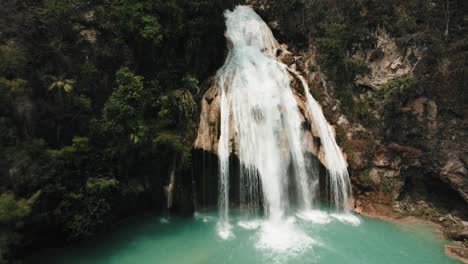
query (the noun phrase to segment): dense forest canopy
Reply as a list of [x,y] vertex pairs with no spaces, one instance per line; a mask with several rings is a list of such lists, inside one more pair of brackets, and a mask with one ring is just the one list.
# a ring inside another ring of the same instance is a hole
[[116,1],[52,0],[33,1],[21,0],[4,0],[0,12],[0,264],[12,257],[10,248],[20,243],[25,246],[47,242],[82,239],[109,225],[111,219],[119,219],[146,208],[162,208],[162,185],[166,184],[169,167],[176,165],[178,170],[185,170],[189,167],[191,137],[200,89],[200,82],[212,74],[224,59],[223,10],[229,7],[228,1],[184,0],[126,0]]

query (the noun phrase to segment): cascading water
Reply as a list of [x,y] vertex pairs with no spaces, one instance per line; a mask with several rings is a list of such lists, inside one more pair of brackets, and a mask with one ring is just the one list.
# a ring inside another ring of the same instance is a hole
[[[218,72],[220,92],[220,134],[218,152],[220,170],[219,185],[219,215],[218,232],[223,239],[232,236],[229,220],[229,158],[231,150],[236,153],[241,165],[240,180],[240,196],[241,206],[246,206],[252,213],[259,204],[262,197],[263,210],[268,221],[262,228],[269,231],[294,234],[295,230],[291,229],[285,230],[277,227],[290,222],[285,215],[293,209],[288,181],[289,175],[293,176],[296,206],[301,211],[311,211],[316,201],[316,196],[318,185],[318,175],[309,169],[311,162],[306,153],[301,117],[297,103],[290,85],[290,77],[287,66],[275,59],[276,51],[280,48],[271,31],[261,18],[250,7],[238,6],[234,10],[225,12],[227,30],[226,35],[229,45],[229,51],[225,64]],[[321,138],[329,171],[331,190],[334,196],[334,203],[339,208],[347,208],[349,196],[349,180],[346,169],[347,165],[342,153],[336,143],[330,126],[326,121],[320,108],[309,92],[307,84],[303,82],[312,116]],[[295,234],[294,244],[298,238],[303,244],[309,240]],[[264,240],[272,241],[267,235]],[[284,245],[269,245],[280,247]]]
[[305,91],[306,97],[314,123],[317,128],[324,150],[326,162],[328,166],[327,171],[329,175],[331,199],[336,208],[349,212],[351,209],[351,187],[347,167],[347,163],[341,150],[336,142],[332,127],[330,125],[326,120],[320,105],[318,103],[312,96],[307,83],[303,77],[296,73],[296,76],[300,79]]

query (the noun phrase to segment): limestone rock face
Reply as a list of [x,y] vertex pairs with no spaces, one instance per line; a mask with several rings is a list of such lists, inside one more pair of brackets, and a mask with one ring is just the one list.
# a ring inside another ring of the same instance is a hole
[[218,77],[211,78],[210,84],[208,89],[205,93],[202,99],[201,103],[201,107],[200,120],[196,139],[194,143],[194,149],[200,149],[217,154],[220,126],[220,100],[218,83]]
[[422,55],[420,50],[409,47],[403,50],[397,47],[395,39],[390,37],[384,30],[378,30],[375,36],[377,40],[376,47],[375,49],[359,52],[354,55],[355,58],[366,63],[366,65],[369,69],[368,73],[360,75],[355,81],[356,84],[366,86],[376,90],[383,84],[385,84],[388,80],[410,74],[416,66],[417,62],[421,59]]

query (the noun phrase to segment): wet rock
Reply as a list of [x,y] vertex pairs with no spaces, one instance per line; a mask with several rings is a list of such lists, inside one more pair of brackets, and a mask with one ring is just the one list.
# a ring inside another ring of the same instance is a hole
[[287,50],[287,46],[283,44],[281,47],[282,48],[278,50],[276,54],[277,55],[277,59],[283,63],[288,66],[290,66],[295,63],[295,59],[292,53],[291,53]]

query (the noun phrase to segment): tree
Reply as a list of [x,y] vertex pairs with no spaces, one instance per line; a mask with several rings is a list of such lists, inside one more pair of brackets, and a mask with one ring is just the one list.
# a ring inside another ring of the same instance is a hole
[[16,244],[20,242],[20,237],[18,233],[17,234],[17,229],[22,226],[23,220],[31,211],[31,206],[36,200],[39,196],[41,192],[36,192],[33,196],[28,199],[21,199],[17,200],[12,192],[7,192],[0,194],[0,263],[6,262],[6,258],[9,258],[9,247]]
[[121,68],[116,74],[116,85],[114,90],[108,101],[105,104],[103,112],[104,114],[104,119],[109,125],[110,130],[117,135],[127,136],[131,134],[136,134],[140,128],[143,118],[143,102],[145,99],[144,94],[143,77],[136,75],[127,68]]
[[75,80],[71,79],[66,79],[62,76],[58,78],[53,76],[51,76],[52,82],[50,85],[48,89],[51,91],[59,90],[57,91],[61,92],[62,90],[66,93],[71,93],[73,89],[73,85],[75,84]]

